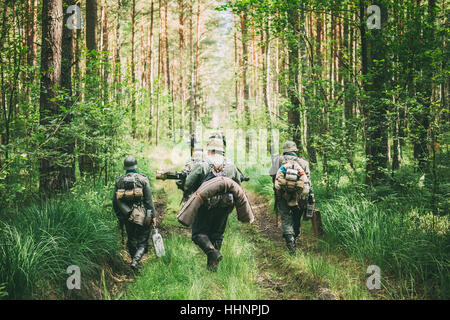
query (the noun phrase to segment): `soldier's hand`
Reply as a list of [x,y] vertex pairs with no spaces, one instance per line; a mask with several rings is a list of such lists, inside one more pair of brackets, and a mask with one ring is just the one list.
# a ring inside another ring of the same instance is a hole
[[156,227],[157,223],[157,219],[155,218],[153,218],[152,221],[153,227]]
[[148,229],[152,224],[153,222],[151,217],[145,217],[144,222],[144,227],[145,225]]

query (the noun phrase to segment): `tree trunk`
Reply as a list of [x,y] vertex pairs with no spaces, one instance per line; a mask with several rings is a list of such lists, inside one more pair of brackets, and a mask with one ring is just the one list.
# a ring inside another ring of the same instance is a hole
[[197,14],[196,33],[196,38],[195,61],[195,65],[194,71],[195,75],[194,96],[195,119],[197,122],[200,117],[199,93],[200,89],[199,79],[200,49],[200,26],[201,4],[201,0],[197,0],[197,11],[196,16]]
[[[247,14],[244,12],[241,16],[242,49],[242,67],[243,65],[242,74],[243,100],[244,112],[244,116],[246,128],[250,128],[249,127],[251,123],[250,117],[249,102],[249,95],[250,93],[248,81],[248,39],[247,18]],[[248,149],[248,143],[246,143],[247,147]]]
[[288,95],[291,105],[288,114],[288,118],[289,128],[292,139],[297,145],[301,145],[300,121],[299,104],[298,91],[299,85],[298,81],[299,63],[299,45],[298,47],[299,39],[299,15],[297,6],[291,6],[288,18],[289,29],[293,31],[288,40],[288,66],[289,70],[288,85]]
[[184,32],[184,0],[178,0],[179,8],[179,54],[179,88],[181,108],[181,127],[184,128],[185,120],[185,89],[184,66],[184,49],[185,45]]
[[[379,6],[381,10],[381,29],[374,28],[368,32],[362,30],[362,41],[367,41],[367,47],[363,51],[363,62],[364,88],[369,99],[364,104],[364,111],[366,119],[365,125],[366,145],[366,184],[371,185],[376,185],[382,183],[385,178],[384,169],[387,169],[387,133],[388,129],[387,124],[387,108],[384,102],[385,96],[385,86],[388,78],[388,63],[386,60],[386,46],[383,29],[386,18],[387,9],[383,1],[375,1],[374,4]],[[364,11],[365,10],[364,1],[361,1],[360,8],[361,19],[362,24],[361,28],[365,28],[366,23]]]
[[97,0],[86,0],[86,45],[89,52],[93,50],[97,50]]
[[[61,86],[62,39],[63,29],[63,11],[62,0],[44,0],[42,8],[41,72],[40,109],[40,124],[44,129],[44,136],[51,135],[55,129],[51,125],[51,120],[60,114],[60,110],[57,97],[58,95],[57,88]],[[41,159],[40,174],[40,183],[39,188],[41,193],[49,195],[52,192],[65,189],[63,168],[56,164],[58,155],[53,155],[54,151],[58,151],[58,146],[49,142],[43,147],[47,154]]]
[[152,132],[153,110],[153,63],[152,59],[153,51],[153,35],[154,13],[154,1],[152,0],[151,4],[150,19],[150,24],[149,41],[148,45],[149,49],[148,64],[150,66],[149,79],[148,77],[149,93],[150,97],[149,100],[150,104],[149,109],[149,123],[148,136],[148,140],[151,141],[152,137]]
[[165,85],[166,91],[169,97],[169,111],[170,115],[169,124],[169,129],[172,133],[172,137],[174,136],[175,124],[175,116],[173,98],[173,91],[171,83],[170,55],[169,51],[168,28],[168,1],[166,0],[164,2],[164,38],[165,52],[166,56],[165,57],[166,81]]
[[131,19],[132,23],[131,38],[131,116],[132,136],[135,140],[137,136],[137,124],[136,101],[136,85],[135,62],[135,48],[136,26],[136,0],[132,0],[132,6]]

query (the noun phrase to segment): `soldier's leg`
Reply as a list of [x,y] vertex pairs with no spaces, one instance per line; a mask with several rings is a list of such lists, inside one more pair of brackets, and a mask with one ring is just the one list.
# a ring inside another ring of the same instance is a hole
[[222,257],[209,238],[209,234],[212,217],[212,213],[208,212],[205,207],[201,207],[192,225],[192,240],[207,256],[207,265],[208,269],[214,271],[214,265],[217,266],[219,261]]
[[131,221],[126,221],[125,226],[127,234],[127,248],[131,258],[133,258],[136,252],[137,248],[137,246],[135,224],[130,222]]
[[293,207],[291,207],[292,217],[293,225],[294,237],[297,238],[301,233],[301,218],[303,214],[303,211],[301,207],[297,206]]
[[134,255],[131,263],[131,267],[136,268],[139,266],[139,263],[145,253],[148,252],[148,243],[150,231],[150,228],[143,226],[136,225],[135,227],[136,235],[136,241],[137,249]]
[[291,254],[295,253],[295,237],[294,224],[293,215],[291,209],[288,205],[286,199],[280,199],[279,204],[279,209],[282,223],[283,235],[285,239],[287,248]]
[[225,231],[230,210],[223,208],[214,209],[213,218],[211,222],[209,234],[208,234],[215,248],[220,251],[223,241]]

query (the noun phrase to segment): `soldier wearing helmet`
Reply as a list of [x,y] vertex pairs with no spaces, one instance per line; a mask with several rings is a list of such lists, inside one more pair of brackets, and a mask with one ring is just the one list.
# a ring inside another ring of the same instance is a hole
[[[207,268],[212,271],[217,271],[218,265],[222,258],[220,251],[223,242],[223,238],[229,213],[233,210],[233,204],[232,194],[227,193],[212,197],[200,208],[192,225],[192,240],[207,256]],[[193,168],[186,180],[185,187],[185,192],[190,194],[196,191],[202,183],[217,176],[225,176],[231,178],[240,185],[240,175],[235,165],[223,156],[224,148],[223,138],[213,137],[209,139],[207,146],[207,155],[202,162],[198,162]]]
[[[197,163],[204,161],[203,149],[201,146],[197,145],[193,148],[192,156],[186,162],[184,167],[182,171],[184,174],[186,178]],[[185,179],[181,180],[177,180],[176,183],[178,188],[183,191],[183,200],[187,200],[189,198],[190,194],[189,194],[184,191]]]
[[188,173],[191,172],[192,169],[197,162],[199,162],[203,161],[203,148],[200,146],[198,145],[194,147],[194,150],[191,158],[187,160],[184,169],[182,170]]
[[[295,253],[297,243],[297,238],[301,233],[301,217],[306,211],[307,199],[300,199],[297,204],[293,206],[283,198],[279,197],[276,192],[277,202],[277,208],[280,213],[282,222],[283,234],[288,249],[291,254]],[[275,185],[275,176],[284,163],[291,161],[297,162],[303,170],[307,178],[306,187],[309,192],[308,198],[314,202],[314,199],[310,177],[309,163],[305,159],[298,157],[297,153],[298,151],[296,143],[292,141],[287,141],[283,146],[283,155],[280,155],[273,158],[272,165],[270,169],[269,174],[272,178]]]
[[149,181],[147,177],[137,171],[138,166],[137,161],[134,157],[130,156],[124,160],[124,166],[125,174],[116,179],[113,200],[113,207],[117,217],[122,227],[125,226],[127,234],[127,249],[132,259],[131,266],[134,270],[138,269],[140,261],[144,254],[148,252],[148,242],[151,226],[156,226],[156,214],[152,198],[152,194]]

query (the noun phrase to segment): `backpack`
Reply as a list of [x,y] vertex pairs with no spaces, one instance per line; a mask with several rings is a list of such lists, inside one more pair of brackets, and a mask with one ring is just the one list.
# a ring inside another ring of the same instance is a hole
[[[231,209],[230,212],[234,206],[234,201],[232,193],[224,193],[215,195],[207,200],[205,205],[208,210],[216,208],[220,208]],[[209,172],[205,179],[204,179],[203,183],[216,177],[222,176],[226,177],[226,173],[224,169],[226,166],[226,160],[227,159],[223,158],[223,162],[221,164],[210,162],[209,165]]]
[[226,173],[224,169],[226,165],[226,159],[224,158],[222,163],[220,164],[210,162],[209,165],[209,171],[208,175],[205,178],[203,182],[205,182],[216,177],[221,176],[226,176]]
[[304,187],[304,179],[302,176],[306,174],[303,169],[297,161],[293,159],[287,159],[283,161],[281,166],[278,170],[275,179],[275,189],[278,190],[281,196],[288,201],[288,205],[291,206],[297,205],[297,203],[300,197]]
[[143,199],[143,188],[137,187],[136,178],[136,174],[126,174],[123,179],[123,189],[118,189],[116,192],[116,196],[118,200],[122,200],[127,202],[130,203],[138,203],[142,201]]
[[118,189],[116,192],[116,197],[118,201],[124,201],[132,206],[132,210],[128,218],[129,221],[139,225],[143,226],[145,217],[146,216],[145,211],[143,204],[143,187],[138,187],[136,182],[137,176],[136,174],[126,174],[122,181],[124,189]]

